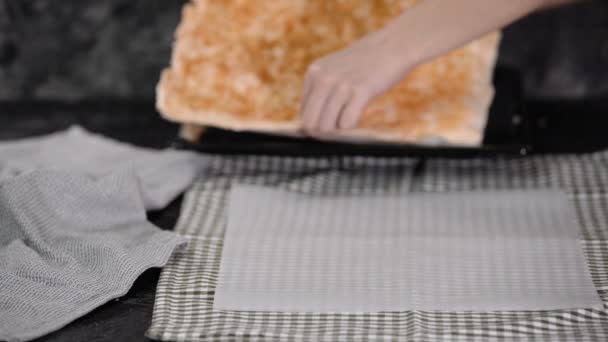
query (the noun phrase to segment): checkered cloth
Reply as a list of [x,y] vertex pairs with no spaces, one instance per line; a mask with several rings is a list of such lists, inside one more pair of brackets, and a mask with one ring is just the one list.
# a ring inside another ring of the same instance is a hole
[[214,311],[212,307],[219,269],[223,235],[226,224],[226,208],[229,190],[234,182],[271,186],[313,194],[336,194],[438,192],[483,189],[519,189],[562,188],[567,192],[576,209],[582,230],[581,243],[588,262],[594,283],[604,303],[608,301],[608,152],[577,156],[453,160],[447,159],[419,160],[411,159],[372,159],[353,157],[341,157],[322,159],[297,159],[247,156],[237,157],[212,157],[206,172],[186,195],[176,230],[191,239],[189,246],[175,255],[163,272],[158,286],[152,324],[146,335],[152,339],[186,341],[266,341],[270,340],[303,341],[498,341],[608,341],[608,304],[601,310],[588,309],[533,312],[456,312],[416,311],[348,314],[344,313],[315,314],[305,313]]

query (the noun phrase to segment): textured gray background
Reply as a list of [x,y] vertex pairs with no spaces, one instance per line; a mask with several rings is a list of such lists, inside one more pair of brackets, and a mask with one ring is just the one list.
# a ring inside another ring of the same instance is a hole
[[[172,36],[180,15],[180,8],[186,0],[0,0],[0,100],[24,100],[39,99],[72,100],[95,97],[152,99],[159,72],[169,61]],[[506,31],[499,63],[521,69],[525,75],[527,94],[532,97],[578,97],[608,94],[608,2],[598,0],[572,7],[535,15],[516,24]]]

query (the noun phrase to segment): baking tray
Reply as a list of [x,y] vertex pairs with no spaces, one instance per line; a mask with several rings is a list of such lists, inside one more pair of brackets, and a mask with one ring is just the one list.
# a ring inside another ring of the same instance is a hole
[[492,103],[482,146],[478,147],[437,147],[414,145],[366,144],[357,143],[353,144],[333,142],[327,142],[309,139],[283,137],[254,133],[235,132],[214,128],[207,128],[197,143],[179,139],[172,145],[178,148],[213,154],[238,154],[313,157],[344,155],[390,157],[421,156],[426,157],[460,157],[464,158],[502,155],[524,155],[530,152],[530,128],[523,104],[522,96],[521,79],[519,73],[510,69],[497,68],[494,74],[494,83],[496,90],[496,94]]

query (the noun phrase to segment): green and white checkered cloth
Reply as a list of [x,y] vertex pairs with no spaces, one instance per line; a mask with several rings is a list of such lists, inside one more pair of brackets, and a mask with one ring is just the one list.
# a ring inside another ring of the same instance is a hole
[[[376,159],[356,157],[309,159],[245,156],[222,157],[210,155],[208,166],[192,189],[186,194],[176,231],[190,239],[189,247],[175,254],[162,273],[157,292],[152,324],[146,335],[154,339],[172,341],[396,341],[608,341],[608,152],[576,156],[566,156],[456,160],[452,159]],[[331,313],[327,314],[225,311],[213,311],[213,301],[220,263],[229,189],[235,182],[270,186],[313,194],[354,194],[463,191],[481,189],[520,189],[561,188],[566,190],[576,209],[582,232],[581,241],[596,288],[605,304],[603,310],[585,309],[573,310],[505,312],[453,312],[419,311],[370,313]]]

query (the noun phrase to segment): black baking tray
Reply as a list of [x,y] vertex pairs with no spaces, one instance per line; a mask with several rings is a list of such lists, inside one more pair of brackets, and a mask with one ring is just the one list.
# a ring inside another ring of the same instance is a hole
[[205,153],[218,154],[239,154],[312,157],[344,155],[391,157],[418,156],[433,157],[462,157],[467,158],[479,156],[510,155],[520,155],[530,153],[530,125],[523,106],[521,79],[519,73],[510,69],[498,68],[494,74],[494,82],[496,93],[490,111],[482,147],[436,147],[413,145],[365,144],[358,143],[354,144],[318,141],[313,139],[293,138],[253,133],[235,132],[214,128],[207,128],[197,143],[190,142],[179,138],[173,145],[178,148],[193,150]]

